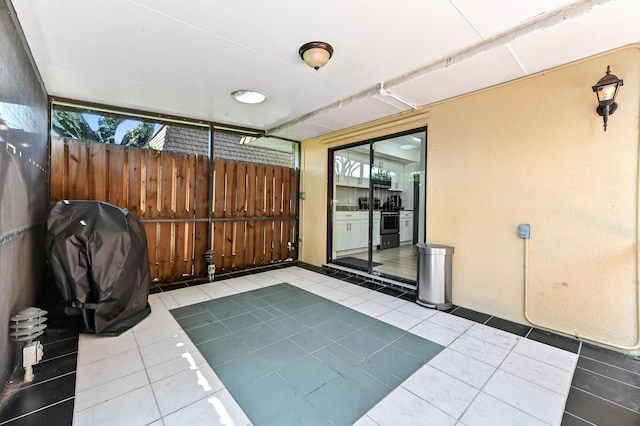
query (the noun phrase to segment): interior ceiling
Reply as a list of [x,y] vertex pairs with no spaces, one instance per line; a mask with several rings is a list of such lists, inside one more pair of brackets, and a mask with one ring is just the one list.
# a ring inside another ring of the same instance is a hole
[[[640,41],[640,0],[527,0],[402,0],[326,0],[314,3],[295,0],[250,1],[194,0],[12,0],[12,4],[48,93],[52,96],[263,130],[270,135],[301,141],[518,78]],[[334,55],[326,66],[316,72],[302,61],[297,51],[304,42],[325,41],[334,47]],[[231,91],[251,88],[265,93],[268,99],[260,104],[241,104],[230,97]],[[584,85],[587,91],[602,75],[596,75]]]

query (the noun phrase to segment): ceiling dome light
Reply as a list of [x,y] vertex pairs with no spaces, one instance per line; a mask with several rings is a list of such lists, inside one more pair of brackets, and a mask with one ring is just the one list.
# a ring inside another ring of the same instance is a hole
[[266,99],[266,95],[258,91],[252,90],[238,90],[231,93],[232,97],[239,102],[249,104],[257,104],[262,102]]
[[300,47],[299,54],[306,64],[313,68],[317,71],[321,67],[325,65],[331,57],[333,53],[333,47],[327,43],[318,41],[306,43]]

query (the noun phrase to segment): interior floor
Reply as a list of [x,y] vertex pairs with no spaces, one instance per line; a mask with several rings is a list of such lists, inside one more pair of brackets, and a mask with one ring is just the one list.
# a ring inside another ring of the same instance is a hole
[[[190,286],[185,284],[149,296],[152,314],[118,338],[81,334],[78,348],[74,336],[45,337],[45,360],[34,367],[36,378],[32,384],[14,387],[0,402],[0,425],[92,425],[115,424],[140,425],[236,425],[267,424],[285,409],[276,408],[278,393],[268,387],[251,399],[273,401],[260,406],[272,416],[253,421],[246,401],[233,395],[234,380],[262,380],[235,374],[230,382],[220,367],[207,360],[206,345],[219,339],[213,330],[227,327],[226,336],[239,337],[248,314],[261,320],[249,328],[270,326],[268,317],[260,316],[258,306],[221,320],[222,311],[202,324],[198,306],[218,303],[228,296],[253,297],[256,290],[266,296],[284,282],[325,306],[332,306],[331,311],[315,317],[318,323],[307,323],[317,335],[300,340],[291,333],[293,353],[304,354],[300,359],[287,361],[283,352],[262,361],[268,364],[286,363],[274,373],[283,389],[301,384],[306,389],[338,378],[332,373],[324,379],[312,369],[334,343],[346,349],[360,351],[360,344],[350,349],[336,340],[335,327],[326,327],[338,305],[349,315],[384,325],[377,332],[399,329],[443,348],[358,419],[356,425],[434,424],[463,426],[505,424],[532,425],[640,425],[640,359],[457,306],[449,313],[416,306],[410,294],[342,273],[291,265],[259,273],[241,273],[219,278],[213,283]],[[393,363],[359,377],[377,381],[376,376],[398,379],[398,366]],[[277,424],[330,424],[319,415]],[[237,347],[217,340],[217,345],[228,357]],[[285,325],[272,327],[279,333],[285,332]],[[377,364],[384,354],[375,357],[371,364]],[[335,424],[343,424],[334,413]],[[333,343],[321,343],[332,336]],[[299,379],[312,376],[312,382]],[[314,400],[321,407],[322,397]]]
[[[417,268],[418,258],[417,247],[412,244],[408,244],[393,248],[389,248],[381,250],[375,248],[372,253],[372,261],[378,264],[373,267],[373,272],[378,272],[388,276],[397,277],[415,282],[417,279]],[[364,251],[348,255],[349,257],[366,261],[368,260],[368,252]]]

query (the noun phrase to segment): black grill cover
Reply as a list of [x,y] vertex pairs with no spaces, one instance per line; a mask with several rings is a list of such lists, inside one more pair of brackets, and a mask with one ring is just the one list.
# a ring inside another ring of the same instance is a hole
[[107,335],[118,335],[135,325],[152,312],[148,303],[148,293],[150,282],[146,237],[143,225],[128,211],[107,203],[94,201],[71,201],[65,200],[57,203],[50,211],[47,224],[46,249],[56,287],[62,299],[81,311],[85,332]]

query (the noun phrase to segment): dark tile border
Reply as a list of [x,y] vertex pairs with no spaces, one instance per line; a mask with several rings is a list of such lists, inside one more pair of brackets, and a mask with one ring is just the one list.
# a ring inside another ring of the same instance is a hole
[[576,354],[579,352],[580,344],[578,340],[560,335],[540,329],[533,328],[527,336],[527,338],[559,348]]
[[17,366],[12,377],[12,383],[2,396],[2,410],[0,410],[0,423],[7,422],[11,425],[24,425],[45,424],[55,426],[72,425],[74,403],[78,344],[78,332],[69,330],[59,330],[51,328],[38,340],[43,344],[43,361],[34,366],[34,380],[30,383],[23,383],[24,370],[21,364]]
[[484,324],[493,316],[462,307],[458,307],[458,308],[451,310],[450,314],[460,317],[479,323]]
[[[566,402],[565,412],[573,415],[573,416],[586,421],[590,424],[606,426],[606,425],[627,426],[636,426],[640,425],[640,414],[579,389],[572,388]],[[563,421],[562,425],[570,424]]]
[[524,337],[530,332],[532,328],[528,326],[513,322],[497,317],[492,317],[484,324],[494,328]]

